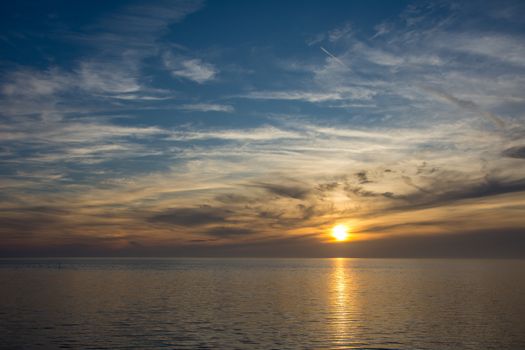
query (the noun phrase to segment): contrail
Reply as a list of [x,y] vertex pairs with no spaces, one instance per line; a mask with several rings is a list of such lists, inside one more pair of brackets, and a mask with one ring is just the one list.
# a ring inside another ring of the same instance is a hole
[[320,45],[320,49],[330,57],[337,61],[337,62],[345,68],[350,70],[350,67],[349,67],[343,62],[338,58],[323,47],[321,46]]

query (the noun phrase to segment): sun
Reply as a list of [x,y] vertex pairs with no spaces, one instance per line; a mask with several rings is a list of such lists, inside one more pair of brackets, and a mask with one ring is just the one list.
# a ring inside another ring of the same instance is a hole
[[348,239],[349,235],[348,231],[349,229],[346,225],[342,224],[338,224],[332,228],[332,236],[338,241],[345,241]]

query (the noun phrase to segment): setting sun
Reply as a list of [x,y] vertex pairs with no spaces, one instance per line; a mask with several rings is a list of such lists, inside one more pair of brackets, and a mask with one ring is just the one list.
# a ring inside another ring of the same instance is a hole
[[347,240],[349,235],[348,230],[349,230],[347,226],[342,224],[341,224],[334,226],[332,229],[332,236],[338,241],[343,241]]

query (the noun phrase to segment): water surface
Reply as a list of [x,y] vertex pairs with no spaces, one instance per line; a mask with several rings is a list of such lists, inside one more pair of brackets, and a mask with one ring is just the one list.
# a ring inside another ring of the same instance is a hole
[[141,349],[160,348],[183,349],[429,349],[525,349],[525,261],[492,260],[283,259],[0,259],[0,347],[10,349],[67,348],[100,349]]

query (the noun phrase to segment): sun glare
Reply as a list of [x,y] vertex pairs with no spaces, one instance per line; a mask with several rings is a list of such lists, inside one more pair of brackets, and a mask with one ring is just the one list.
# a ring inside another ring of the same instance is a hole
[[343,241],[347,240],[349,235],[348,230],[349,230],[347,226],[342,224],[341,224],[334,226],[332,229],[332,236],[338,241]]

